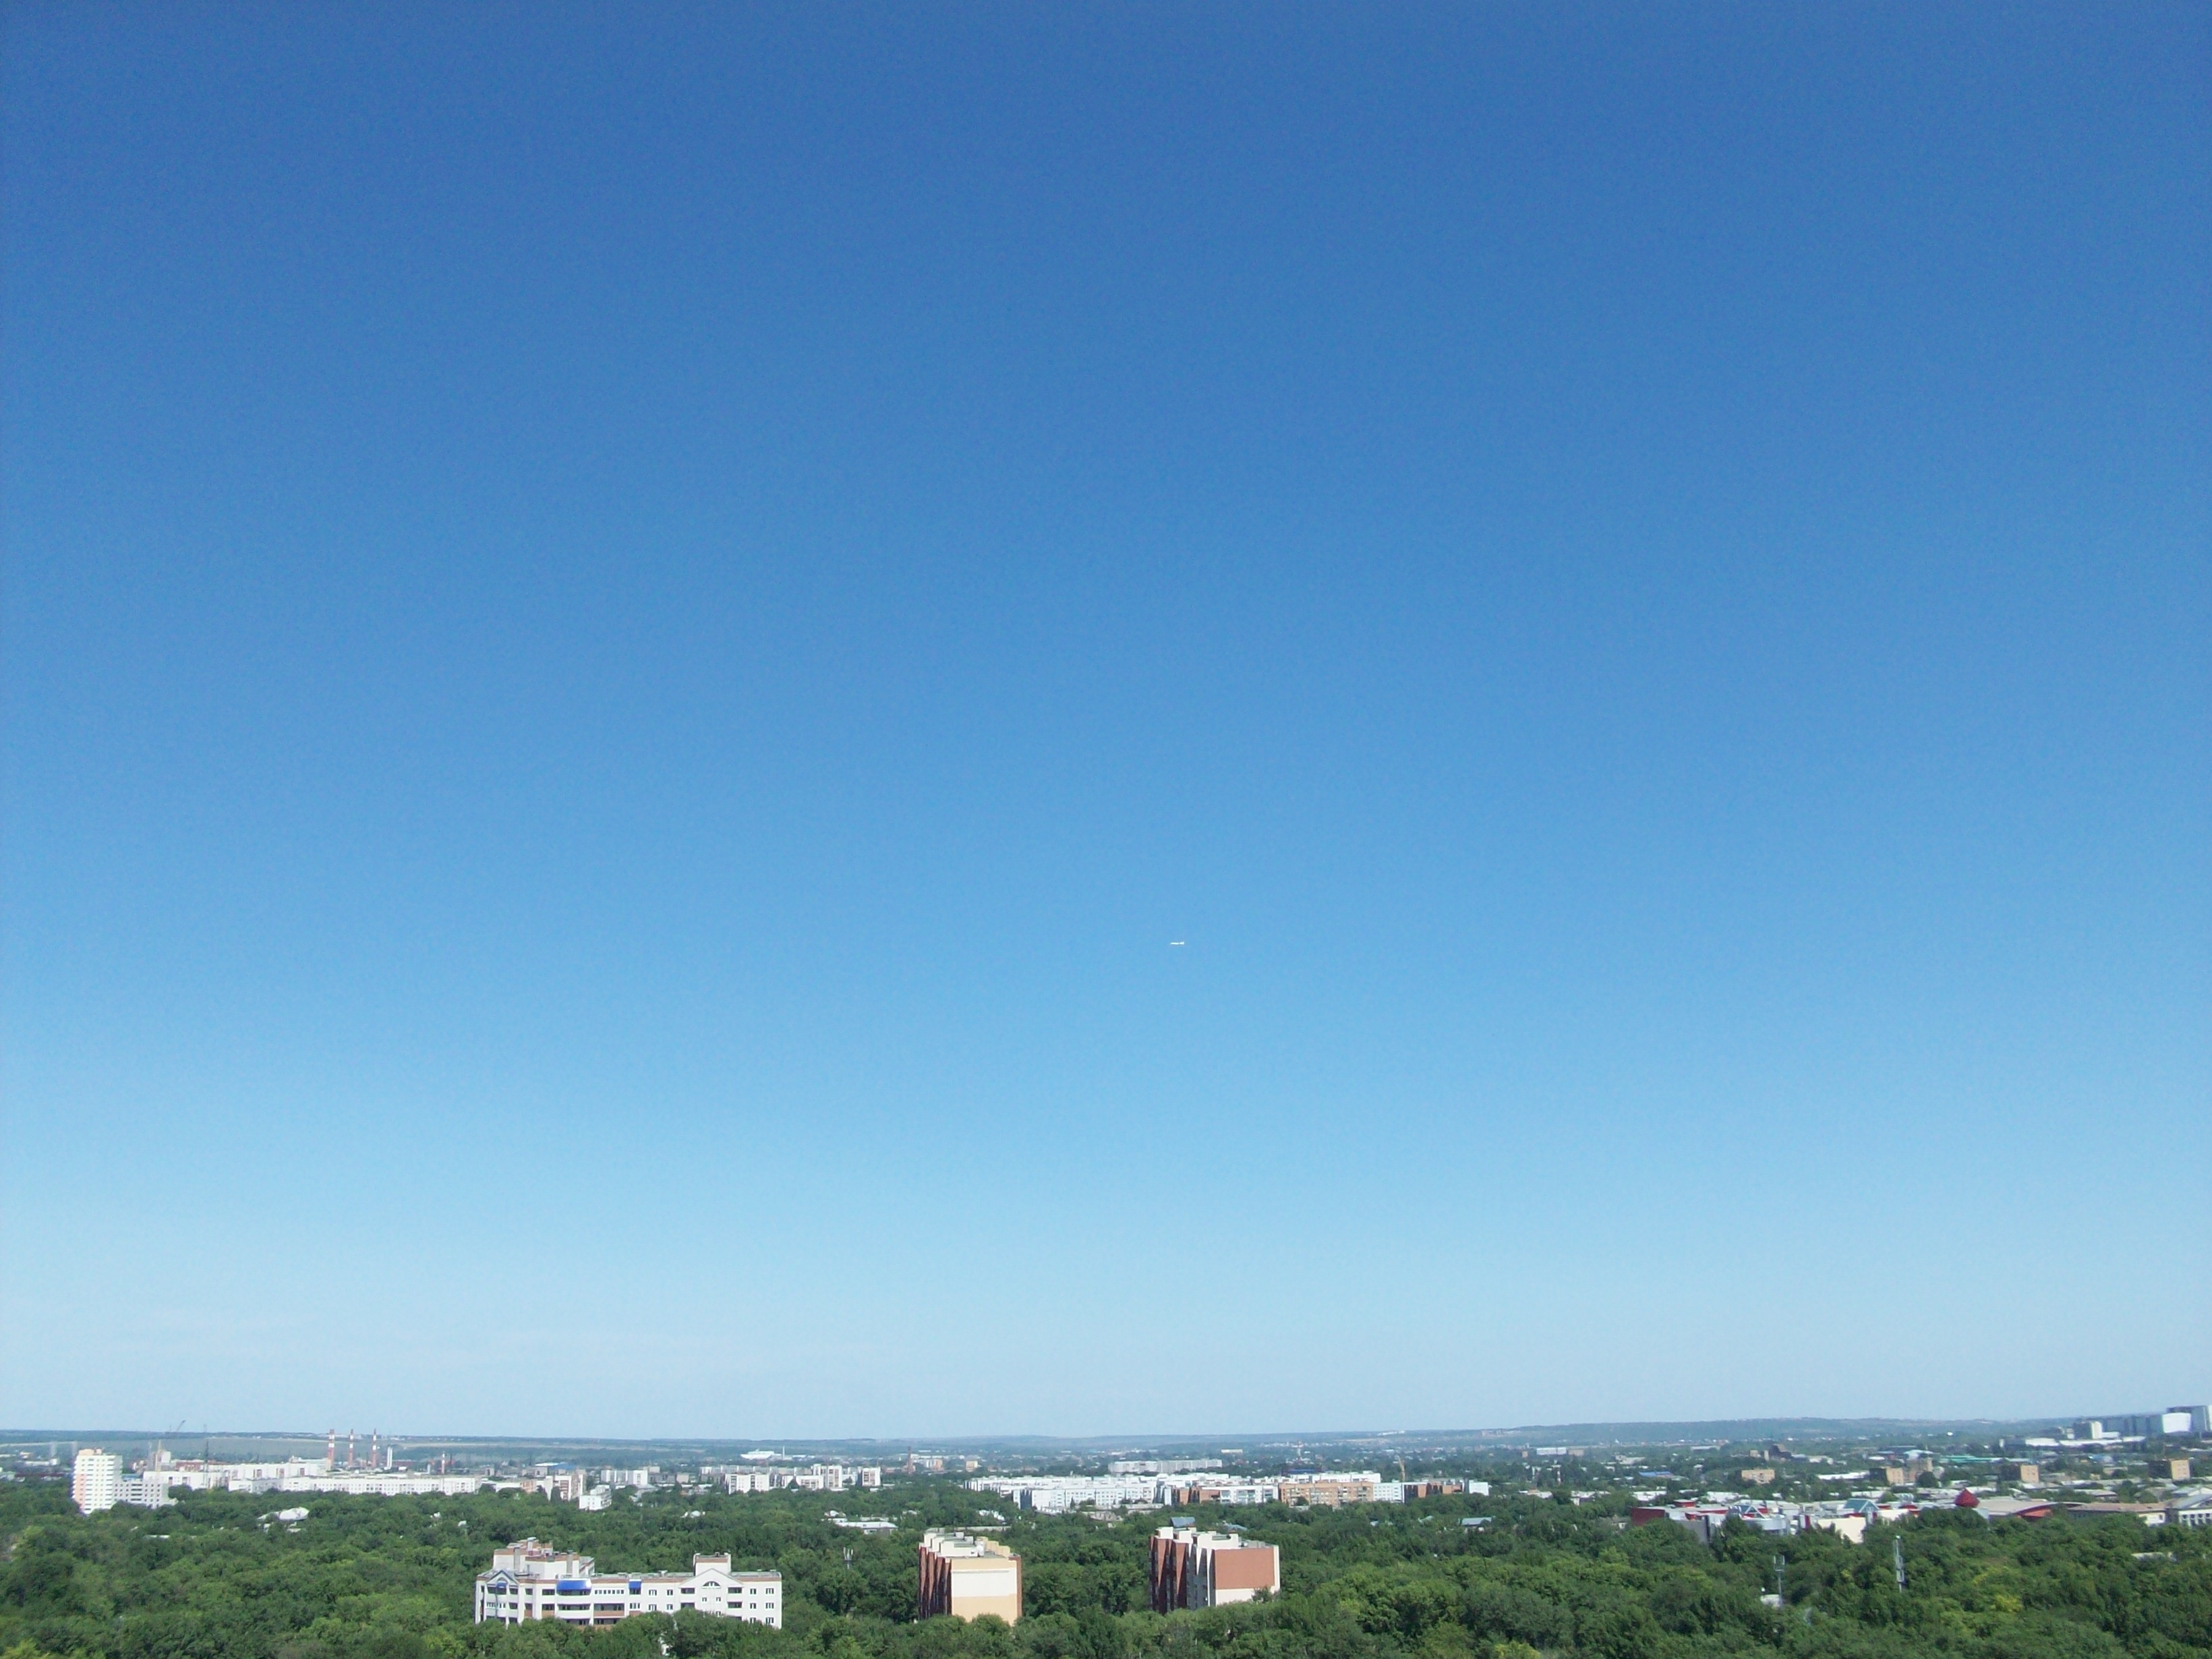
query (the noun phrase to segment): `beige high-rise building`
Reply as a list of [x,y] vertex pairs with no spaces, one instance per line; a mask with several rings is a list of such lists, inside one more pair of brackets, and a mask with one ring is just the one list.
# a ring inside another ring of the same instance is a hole
[[121,1500],[121,1460],[115,1455],[88,1447],[76,1452],[73,1468],[72,1497],[80,1511],[88,1514],[114,1507]]
[[918,1618],[949,1615],[963,1620],[994,1614],[1011,1625],[1022,1616],[1021,1559],[1002,1544],[961,1532],[933,1529],[925,1533],[919,1552]]

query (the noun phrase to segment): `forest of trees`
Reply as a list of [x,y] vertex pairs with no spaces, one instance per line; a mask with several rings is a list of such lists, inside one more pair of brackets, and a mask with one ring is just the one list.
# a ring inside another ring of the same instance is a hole
[[[1627,1528],[1617,1505],[1486,1499],[1486,1526],[1462,1527],[1469,1499],[1329,1510],[1237,1510],[1234,1518],[1282,1549],[1283,1594],[1249,1606],[1161,1617],[1146,1607],[1146,1540],[1160,1516],[1018,1517],[1005,1536],[1024,1558],[1027,1616],[1017,1626],[913,1620],[919,1530],[974,1519],[977,1497],[946,1480],[905,1484],[875,1495],[901,1523],[897,1534],[866,1534],[832,1526],[822,1495],[654,1494],[596,1514],[515,1493],[437,1499],[193,1494],[171,1508],[79,1516],[53,1482],[0,1486],[0,1659],[1535,1659],[1538,1655],[1612,1659],[1763,1653],[1875,1659],[1912,1654],[2031,1659],[2212,1655],[2212,1535],[2127,1519],[1989,1522],[1970,1514],[1929,1515],[1855,1547],[1826,1532],[1782,1539],[1734,1528],[1711,1548],[1670,1523]],[[776,1567],[786,1582],[786,1628],[778,1632],[709,1617],[634,1618],[606,1632],[471,1625],[472,1583],[495,1545],[524,1534],[595,1554],[603,1571],[688,1569],[692,1554],[730,1553],[740,1567]],[[312,1513],[292,1528],[269,1512],[303,1502]],[[1893,1537],[1902,1544],[1908,1587],[1894,1583]],[[1779,1559],[1784,1605],[1769,1607]]]

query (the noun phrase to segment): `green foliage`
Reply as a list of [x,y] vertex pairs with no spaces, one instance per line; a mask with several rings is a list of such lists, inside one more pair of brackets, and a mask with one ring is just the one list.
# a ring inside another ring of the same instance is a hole
[[[1264,1602],[1161,1617],[1146,1607],[1145,1551],[1156,1515],[1105,1523],[1085,1516],[1017,1519],[1006,1536],[1024,1558],[1027,1615],[1018,1624],[914,1620],[916,1542],[925,1525],[973,1522],[975,1496],[947,1481],[904,1485],[883,1494],[902,1522],[896,1534],[864,1534],[832,1526],[818,1495],[652,1495],[593,1513],[511,1493],[440,1498],[270,1498],[206,1492],[157,1512],[124,1508],[81,1517],[54,1486],[0,1486],[0,1659],[1684,1659],[1757,1653],[1795,1659],[2170,1659],[2212,1653],[2212,1536],[2118,1519],[2088,1525],[1936,1514],[1855,1547],[1828,1532],[1779,1539],[1732,1526],[1709,1548],[1672,1524],[1626,1528],[1618,1507],[1516,1498],[1474,1504],[1494,1517],[1484,1530],[1460,1527],[1470,1503],[1452,1498],[1396,1508],[1236,1511],[1236,1517],[1282,1551],[1285,1593]],[[544,1623],[512,1628],[471,1624],[472,1583],[495,1544],[526,1535],[596,1555],[604,1570],[684,1570],[694,1554],[729,1553],[739,1567],[775,1567],[785,1576],[787,1628],[780,1632],[709,1617],[635,1618],[599,1632]],[[1892,1536],[1903,1540],[1910,1587],[1900,1595],[1891,1566]],[[1777,1555],[1784,1558],[1784,1607],[1765,1605]],[[302,1501],[312,1513],[290,1527],[269,1512]]]

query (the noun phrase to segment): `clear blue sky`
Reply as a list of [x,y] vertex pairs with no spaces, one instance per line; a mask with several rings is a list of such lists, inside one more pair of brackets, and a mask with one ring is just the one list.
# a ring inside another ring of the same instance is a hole
[[2212,1393],[2212,13],[2201,7],[253,7],[47,4],[4,12],[4,1022],[0,1421],[768,1436],[1442,1425],[1758,1413],[2001,1413],[2149,1408]]

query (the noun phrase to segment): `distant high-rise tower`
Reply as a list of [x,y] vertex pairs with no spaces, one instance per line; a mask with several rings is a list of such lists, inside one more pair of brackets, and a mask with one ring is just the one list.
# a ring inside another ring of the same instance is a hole
[[72,1496],[81,1511],[87,1514],[115,1507],[121,1498],[121,1462],[116,1455],[88,1447],[76,1452],[73,1471]]

